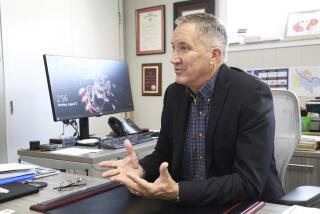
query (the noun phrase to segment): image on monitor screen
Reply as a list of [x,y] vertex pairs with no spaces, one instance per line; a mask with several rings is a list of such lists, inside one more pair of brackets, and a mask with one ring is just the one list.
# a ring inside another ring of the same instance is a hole
[[50,55],[43,55],[44,62],[54,121],[65,121],[73,119],[80,119],[80,139],[88,138],[88,117],[98,116],[124,112],[133,111],[134,108],[133,103],[127,63],[124,61],[118,60],[98,59],[64,56]]

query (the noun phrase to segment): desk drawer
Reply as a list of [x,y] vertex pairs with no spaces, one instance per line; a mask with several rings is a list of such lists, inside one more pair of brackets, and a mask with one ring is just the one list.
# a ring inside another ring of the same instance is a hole
[[316,158],[302,157],[293,157],[290,162],[287,169],[285,177],[285,181],[284,188],[286,192],[290,191],[298,186],[305,185],[320,185],[319,180],[319,170],[320,160]]

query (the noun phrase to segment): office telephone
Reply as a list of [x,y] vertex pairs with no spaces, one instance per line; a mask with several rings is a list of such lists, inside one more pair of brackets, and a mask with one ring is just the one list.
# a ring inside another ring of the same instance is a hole
[[120,120],[114,117],[109,117],[108,123],[110,127],[116,136],[124,136],[129,134],[133,134],[141,132],[141,130],[132,120],[128,118],[122,119]]

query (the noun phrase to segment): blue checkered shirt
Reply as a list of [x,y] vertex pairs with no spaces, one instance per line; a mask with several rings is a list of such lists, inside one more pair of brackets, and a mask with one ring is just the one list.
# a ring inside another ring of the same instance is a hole
[[212,104],[212,95],[214,91],[215,82],[219,69],[215,74],[199,91],[195,96],[189,89],[187,93],[191,100],[191,104],[189,112],[189,119],[187,128],[186,139],[184,148],[183,161],[183,176],[184,180],[202,180],[206,178],[205,165],[205,139],[210,111]]

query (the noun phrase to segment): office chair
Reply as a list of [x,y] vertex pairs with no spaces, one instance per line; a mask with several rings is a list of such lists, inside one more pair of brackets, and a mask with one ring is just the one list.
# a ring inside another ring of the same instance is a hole
[[[285,90],[272,89],[273,100],[274,104],[275,120],[275,125],[274,154],[275,158],[280,181],[284,184],[285,173],[287,169],[289,162],[292,157],[296,147],[300,140],[301,132],[301,127],[300,108],[297,96],[291,91]],[[281,198],[278,201],[278,203],[283,204],[290,205],[313,206],[320,198],[320,187],[314,186],[301,186],[287,193]]]

